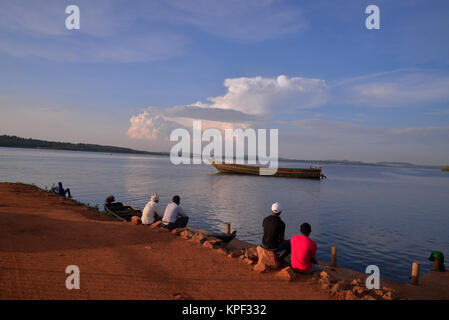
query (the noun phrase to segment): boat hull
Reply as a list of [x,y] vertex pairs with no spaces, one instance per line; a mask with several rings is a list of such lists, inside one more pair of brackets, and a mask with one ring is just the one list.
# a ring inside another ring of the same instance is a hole
[[[315,179],[321,179],[321,168],[285,168],[278,168],[276,173],[273,175],[268,175],[268,177],[272,176],[277,177],[298,178]],[[218,173],[231,174],[256,175],[260,175],[260,168],[262,167],[256,166],[233,164],[219,163],[213,162],[212,165],[220,172]]]
[[119,208],[115,208],[109,204],[105,203],[104,206],[105,211],[109,213],[113,216],[121,220],[131,221],[131,220],[133,216],[137,216],[140,218],[142,214],[141,210],[132,207],[125,204]]

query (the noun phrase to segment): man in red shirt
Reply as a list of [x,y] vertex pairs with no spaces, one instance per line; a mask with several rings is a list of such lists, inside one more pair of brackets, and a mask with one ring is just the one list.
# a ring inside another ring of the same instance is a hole
[[307,223],[303,223],[300,228],[301,234],[292,237],[290,241],[291,247],[291,265],[294,270],[300,272],[307,273],[311,273],[316,271],[320,271],[323,269],[317,264],[316,257],[316,252],[317,246],[315,242],[309,238],[311,231],[311,226]]

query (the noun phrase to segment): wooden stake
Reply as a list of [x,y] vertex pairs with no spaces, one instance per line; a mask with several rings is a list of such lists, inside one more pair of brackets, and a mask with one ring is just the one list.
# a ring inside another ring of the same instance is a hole
[[331,246],[331,264],[329,264],[333,267],[337,267],[337,249],[334,245],[332,248]]
[[230,235],[229,234],[231,233],[231,226],[228,222],[226,225],[226,234]]
[[419,273],[420,266],[419,263],[413,262],[412,267],[412,272],[411,279],[410,283],[414,285],[418,285]]
[[435,260],[434,261],[434,266],[433,271],[440,271],[440,261],[441,260],[437,259]]

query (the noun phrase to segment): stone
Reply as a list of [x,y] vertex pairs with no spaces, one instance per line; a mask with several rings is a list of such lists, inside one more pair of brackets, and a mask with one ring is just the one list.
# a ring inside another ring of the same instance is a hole
[[178,228],[174,229],[170,232],[175,235],[180,235],[182,231],[183,232],[185,229],[183,228]]
[[370,295],[367,295],[363,296],[362,300],[378,300],[376,298]]
[[393,300],[393,296],[391,292],[392,291],[389,291],[385,293],[382,297],[384,300]]
[[243,254],[243,250],[241,249],[236,249],[238,250],[233,250],[229,255],[228,257],[231,258],[237,258]]
[[266,265],[258,263],[254,266],[253,271],[260,273],[266,272],[270,270],[271,269],[268,269]]
[[192,237],[192,240],[197,243],[201,244],[206,240],[206,236],[203,233],[197,232],[198,233],[194,233]]
[[337,291],[338,293],[341,289],[341,286],[338,282],[332,286],[331,289],[331,294],[337,294]]
[[280,265],[280,263],[275,253],[276,252],[270,251],[265,249],[258,245],[257,250],[258,258],[258,262],[256,266],[254,267],[254,271],[259,272],[264,272],[269,270],[278,269],[279,269]]
[[355,278],[357,279],[353,279],[351,283],[351,285],[356,286],[361,286],[363,284],[361,280],[362,279]]
[[341,300],[345,300],[346,296],[346,291],[339,291],[335,294],[337,299]]
[[375,289],[374,292],[377,296],[382,297],[384,293],[381,289]]
[[222,245],[223,243],[223,241],[222,240],[215,237],[207,237],[206,240],[214,245]]
[[152,228],[154,228],[159,227],[162,222],[163,221],[157,221],[153,223],[149,226]]
[[336,283],[337,281],[337,279],[329,273],[326,271],[322,271],[319,276],[319,282],[322,283]]
[[228,250],[224,248],[219,248],[214,250],[216,251],[214,252],[220,253],[218,254],[228,255]]
[[259,261],[258,260],[258,258],[257,249],[254,247],[252,247],[245,250],[245,256],[246,258],[251,260],[255,262]]
[[290,266],[284,268],[275,275],[279,278],[279,279],[289,281],[294,281],[292,280],[296,279],[296,274]]
[[241,260],[245,263],[251,265],[256,263],[252,260],[247,258],[243,258],[245,259]]
[[191,239],[193,235],[193,233],[187,230],[185,230],[181,232],[180,235],[182,238],[187,239]]
[[132,216],[131,222],[136,225],[138,225],[142,224],[142,220],[137,216]]
[[364,295],[367,291],[368,290],[364,287],[360,286],[357,285],[352,288],[352,290],[358,297],[359,295],[359,297]]
[[345,300],[357,300],[358,298],[351,290],[347,290],[343,292],[345,292]]
[[[214,245],[210,242],[206,240],[206,241],[203,242],[202,245],[207,248],[214,249]],[[196,241],[198,240],[193,240]]]

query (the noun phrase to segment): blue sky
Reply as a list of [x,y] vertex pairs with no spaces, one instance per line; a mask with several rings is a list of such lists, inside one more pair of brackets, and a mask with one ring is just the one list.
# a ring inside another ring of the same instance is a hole
[[[307,159],[344,159],[368,161],[402,161],[426,164],[449,164],[449,23],[447,17],[449,1],[291,1],[269,0],[228,1],[184,0],[148,1],[20,1],[2,0],[0,6],[0,133],[53,140],[107,144],[159,151],[169,151],[168,134],[175,127],[188,127],[191,119],[203,119],[205,127],[233,127],[278,128],[280,156]],[[65,8],[72,3],[80,7],[81,29],[68,31],[65,27]],[[365,8],[373,3],[380,8],[380,30],[367,30]],[[232,118],[225,121],[216,109],[233,111]]]

